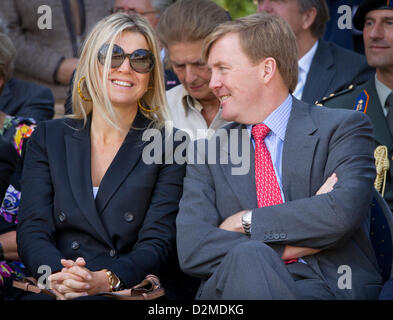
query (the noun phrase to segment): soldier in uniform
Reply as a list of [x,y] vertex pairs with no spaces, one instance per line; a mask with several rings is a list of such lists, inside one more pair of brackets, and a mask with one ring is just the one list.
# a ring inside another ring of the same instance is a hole
[[325,0],[287,0],[283,1],[271,0],[257,0],[257,12],[266,12],[270,14],[280,16],[289,23],[296,37],[298,52],[298,82],[293,95],[298,99],[308,103],[313,103],[331,92],[336,92],[342,90],[352,83],[359,84],[363,84],[375,73],[374,69],[369,67],[364,56],[353,51],[344,48],[333,43],[329,43],[322,38],[324,34],[326,25],[329,20],[329,9]]
[[362,85],[356,86],[352,85],[347,89],[324,98],[316,104],[321,104],[328,107],[353,109],[354,110],[366,113],[370,118],[373,124],[376,143],[376,153],[382,152],[380,159],[380,165],[377,164],[377,172],[383,181],[381,186],[377,188],[384,196],[391,209],[393,209],[393,110],[389,110],[393,108],[393,0],[365,0],[360,6],[353,19],[354,25],[358,30],[363,30],[363,34],[366,56],[369,65],[376,68],[376,74],[367,82]]

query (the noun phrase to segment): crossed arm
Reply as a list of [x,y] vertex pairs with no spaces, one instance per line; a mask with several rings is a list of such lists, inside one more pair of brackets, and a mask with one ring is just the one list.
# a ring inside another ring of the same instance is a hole
[[[321,251],[320,250],[311,248],[301,247],[286,245],[281,258],[284,260],[287,260],[299,258],[306,256],[315,254]],[[224,220],[218,228],[229,231],[238,232],[245,234],[244,229],[242,223],[242,217],[246,210],[242,210]],[[316,194],[317,195],[328,193],[332,190],[338,179],[334,172],[325,182],[319,189]]]

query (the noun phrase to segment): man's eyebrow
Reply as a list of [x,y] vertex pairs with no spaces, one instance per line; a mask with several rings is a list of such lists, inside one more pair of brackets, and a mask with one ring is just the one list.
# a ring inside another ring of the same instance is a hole
[[221,61],[219,61],[215,62],[212,66],[213,67],[219,67],[225,65],[225,63]]
[[191,61],[185,61],[179,62],[172,60],[170,60],[171,63],[175,65],[183,65],[187,64],[196,65],[202,65],[207,64],[201,59],[197,59],[199,60]]
[[183,65],[184,63],[185,62],[180,62],[173,60],[169,59],[170,63],[176,65]]

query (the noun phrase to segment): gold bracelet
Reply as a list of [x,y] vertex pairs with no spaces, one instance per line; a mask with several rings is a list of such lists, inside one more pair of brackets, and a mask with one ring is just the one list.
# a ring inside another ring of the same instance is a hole
[[103,269],[103,272],[104,270],[107,276],[108,282],[110,288],[110,292],[114,291],[113,290],[114,285],[115,281],[114,277],[112,272],[106,269]]
[[102,269],[104,270],[107,276],[109,285],[110,287],[110,292],[120,290],[122,286],[122,284],[119,278],[111,271],[107,269]]

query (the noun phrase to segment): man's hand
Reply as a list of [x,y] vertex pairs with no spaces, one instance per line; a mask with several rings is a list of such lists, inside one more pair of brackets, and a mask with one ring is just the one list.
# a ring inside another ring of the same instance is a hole
[[0,129],[2,129],[4,125],[4,121],[7,115],[8,114],[3,113],[5,112],[0,111]]
[[223,221],[219,227],[221,229],[229,231],[237,232],[245,234],[245,232],[242,223],[242,217],[246,212],[248,210],[243,210],[229,217]]
[[12,231],[2,234],[0,234],[0,243],[2,246],[4,252],[4,256],[5,260],[14,260],[19,261],[20,259],[17,251],[16,232],[17,231]]
[[71,79],[72,74],[73,72],[76,68],[79,61],[79,59],[75,58],[70,58],[62,61],[57,71],[56,78],[58,82],[64,85],[68,85]]
[[316,193],[316,195],[319,195],[328,193],[332,191],[335,184],[337,183],[338,179],[335,173],[333,173],[325,182]]

